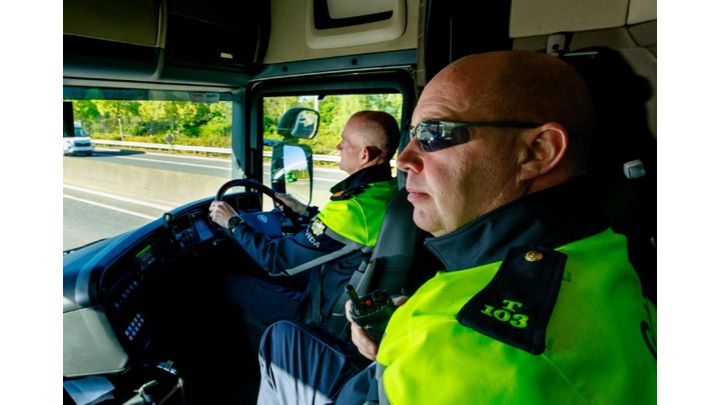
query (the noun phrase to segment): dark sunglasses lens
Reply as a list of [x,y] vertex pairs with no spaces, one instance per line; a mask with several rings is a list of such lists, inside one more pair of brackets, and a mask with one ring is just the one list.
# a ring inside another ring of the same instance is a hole
[[418,129],[418,139],[423,149],[428,152],[432,152],[440,150],[467,142],[469,139],[469,133],[466,127],[458,127],[451,129],[445,128],[444,132],[442,125],[432,124],[428,125],[421,125]]

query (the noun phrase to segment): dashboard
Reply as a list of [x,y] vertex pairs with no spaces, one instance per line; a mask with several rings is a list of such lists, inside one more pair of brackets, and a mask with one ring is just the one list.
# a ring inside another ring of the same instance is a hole
[[[189,272],[205,261],[217,247],[217,241],[223,239],[224,232],[208,220],[207,211],[212,198],[208,198],[168,212],[162,217],[134,231],[78,249],[64,256],[63,309],[63,376],[69,378],[100,374],[109,375],[126,372],[136,360],[146,358],[154,351],[157,338],[163,334],[174,304],[180,300],[177,295]],[[256,193],[237,193],[231,203],[240,211],[258,210],[260,200]]]

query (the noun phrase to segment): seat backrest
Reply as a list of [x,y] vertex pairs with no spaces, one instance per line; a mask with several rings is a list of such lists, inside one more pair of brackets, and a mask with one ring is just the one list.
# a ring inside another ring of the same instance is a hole
[[389,204],[376,246],[367,265],[363,276],[355,287],[359,294],[363,294],[379,289],[385,290],[389,295],[410,295],[424,282],[442,268],[440,262],[423,246],[423,241],[429,234],[419,229],[412,220],[413,206],[407,201],[407,190],[403,187]]
[[602,2],[591,0],[554,0],[547,2],[512,0],[509,30],[513,50],[543,50],[552,54],[582,53],[595,53],[595,57],[575,58],[575,65],[589,83],[596,107],[598,136],[591,148],[592,171],[606,197],[606,205],[613,230],[627,236],[630,259],[640,278],[645,295],[656,303],[656,288],[657,258],[656,251],[657,173],[656,169],[657,99],[657,0],[613,0]]
[[596,181],[597,187],[603,191],[607,216],[614,231],[627,236],[629,257],[639,276],[646,296],[656,303],[656,244],[657,172],[656,141],[645,114],[647,101],[653,94],[651,85],[646,77],[638,75],[619,51],[605,48],[589,48],[578,52],[578,56],[567,55],[563,58],[576,67],[584,77],[592,93],[596,114],[596,132],[589,152],[590,166],[589,171]]
[[[405,295],[409,296],[438,271],[442,269],[441,262],[424,247],[423,242],[429,234],[419,229],[414,223],[412,217],[413,207],[407,200],[407,191],[402,187],[388,206],[375,247],[368,261],[363,263],[354,273],[349,282],[360,296],[382,289],[391,296]],[[349,297],[344,291],[335,302],[332,317],[324,321],[321,327],[326,333],[342,340],[348,338],[348,324],[345,320],[345,304]]]

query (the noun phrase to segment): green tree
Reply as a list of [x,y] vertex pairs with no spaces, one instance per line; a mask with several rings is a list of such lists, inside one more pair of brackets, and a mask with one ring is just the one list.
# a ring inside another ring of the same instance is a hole
[[[111,123],[116,123],[117,132],[119,133],[121,140],[124,140],[125,131],[133,124],[137,124],[140,105],[139,101],[127,100],[96,100],[95,104],[99,113],[102,115],[106,122],[106,124]],[[108,125],[112,128],[112,124]]]
[[[336,146],[340,140],[342,131],[347,121],[352,114],[361,110],[372,110],[389,112],[399,121],[402,108],[402,96],[398,94],[369,94],[365,95],[329,95],[318,101],[318,111],[320,115],[319,132],[313,140],[299,140],[302,143],[310,145],[316,154],[336,154]],[[314,108],[315,102],[315,97],[292,97],[265,97],[264,102],[264,137],[272,139],[280,139],[277,135],[277,123],[281,115],[289,108],[301,106]]]
[[285,97],[265,97],[263,100],[263,120],[264,134],[270,134],[277,135],[277,125],[281,117],[289,109],[298,106],[298,96],[287,96]]
[[168,133],[172,127],[172,123],[168,118],[168,113],[166,109],[166,102],[158,101],[140,101],[139,115],[142,123],[138,127],[139,134],[157,134],[159,135]]
[[229,102],[217,102],[219,103],[209,104],[209,110],[210,120],[201,126],[200,131],[201,136],[219,136],[228,138],[227,145],[229,145],[229,138],[231,134],[232,124],[232,104]]
[[98,109],[93,100],[73,100],[73,113],[75,121],[80,121],[85,129],[89,131],[93,131],[92,127],[97,120],[101,115]]

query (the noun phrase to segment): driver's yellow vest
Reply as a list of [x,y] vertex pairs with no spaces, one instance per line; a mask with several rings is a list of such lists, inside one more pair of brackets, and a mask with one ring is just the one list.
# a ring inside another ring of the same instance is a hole
[[347,199],[333,200],[327,203],[317,216],[326,226],[338,234],[364,246],[375,246],[385,214],[390,201],[398,191],[396,179],[386,181],[369,183],[361,192]]
[[[557,249],[567,255],[558,296],[547,325],[544,353],[535,355],[492,338],[459,323],[455,315],[477,293],[486,287],[501,266],[499,262],[459,271],[441,272],[422,286],[392,317],[380,346],[377,361],[383,367],[382,386],[390,404],[656,404],[655,307],[642,297],[639,279],[628,261],[625,238],[608,230]],[[495,320],[511,322],[515,319],[496,310]]]

